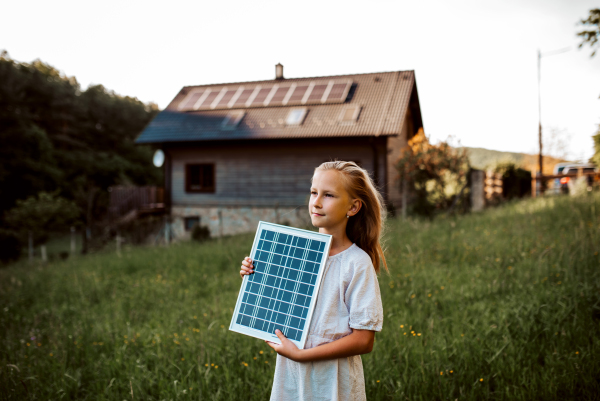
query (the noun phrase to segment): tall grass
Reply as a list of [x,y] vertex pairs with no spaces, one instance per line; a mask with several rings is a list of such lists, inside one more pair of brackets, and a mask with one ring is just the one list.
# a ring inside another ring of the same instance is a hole
[[[595,399],[600,390],[600,199],[598,195],[579,198],[544,198],[513,203],[478,214],[432,221],[389,220],[386,250],[391,273],[379,275],[385,315],[383,331],[377,335],[373,353],[363,356],[368,399],[428,400],[481,399]],[[3,399],[173,400],[178,399],[261,400],[269,397],[276,355],[262,341],[227,331],[240,283],[238,273],[240,261],[250,250],[252,234],[195,244],[181,243],[165,248],[125,248],[120,258],[110,252],[31,266],[23,262],[0,271],[0,394]]]

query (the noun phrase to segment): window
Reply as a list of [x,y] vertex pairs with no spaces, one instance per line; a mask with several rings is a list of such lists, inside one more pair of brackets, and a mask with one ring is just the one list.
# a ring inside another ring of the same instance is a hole
[[202,192],[215,193],[215,183],[214,164],[190,164],[186,166],[186,192]]
[[307,109],[305,108],[295,108],[290,110],[287,116],[286,121],[286,125],[301,125],[303,122],[307,113]]
[[339,120],[340,124],[351,124],[355,122],[356,122],[361,110],[360,106],[355,105],[353,106],[344,107],[340,115]]
[[185,230],[188,231],[192,231],[195,227],[200,225],[200,217],[196,216],[194,217],[186,217],[184,218],[184,222]]
[[221,128],[224,129],[233,129],[237,127],[243,118],[246,112],[242,111],[231,111],[225,118],[222,123]]

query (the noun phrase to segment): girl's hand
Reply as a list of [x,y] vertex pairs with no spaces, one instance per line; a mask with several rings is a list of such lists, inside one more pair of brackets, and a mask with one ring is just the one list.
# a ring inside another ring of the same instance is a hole
[[241,271],[240,269],[240,275],[243,279],[244,275],[247,275],[252,274],[254,271],[254,267],[252,263],[252,259],[248,257],[244,257],[246,258],[242,261]]
[[295,344],[284,336],[284,334],[278,329],[274,332],[281,341],[281,344],[278,344],[268,341],[265,342],[272,348],[280,355],[297,362],[301,362],[301,356],[302,350],[299,350]]

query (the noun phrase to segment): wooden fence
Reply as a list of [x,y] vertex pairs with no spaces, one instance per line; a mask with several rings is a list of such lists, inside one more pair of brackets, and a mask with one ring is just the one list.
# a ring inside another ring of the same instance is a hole
[[119,186],[109,187],[110,198],[109,201],[109,216],[111,221],[120,220],[127,218],[135,218],[142,214],[157,213],[164,212],[165,207],[164,200],[164,189],[159,187],[149,186],[141,187]]

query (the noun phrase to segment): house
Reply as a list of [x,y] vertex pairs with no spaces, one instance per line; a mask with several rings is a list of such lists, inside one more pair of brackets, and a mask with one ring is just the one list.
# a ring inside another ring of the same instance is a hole
[[310,222],[307,207],[311,177],[316,166],[325,161],[336,159],[354,161],[369,171],[382,192],[387,205],[392,209],[401,207],[402,193],[395,163],[408,140],[423,127],[414,71],[403,71],[287,79],[283,77],[283,66],[278,63],[274,80],[183,87],[171,102],[145,129],[135,141],[139,144],[152,144],[165,152],[165,204],[172,217],[174,232],[184,236],[196,224],[207,225],[214,236],[253,231],[260,220],[305,227]]

